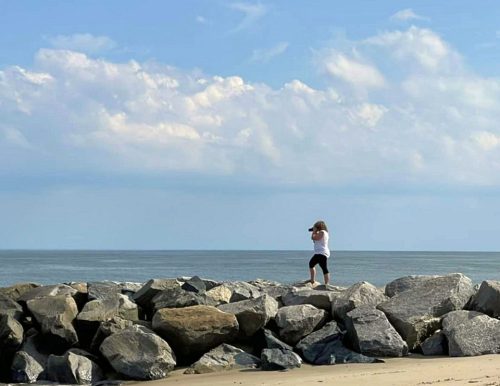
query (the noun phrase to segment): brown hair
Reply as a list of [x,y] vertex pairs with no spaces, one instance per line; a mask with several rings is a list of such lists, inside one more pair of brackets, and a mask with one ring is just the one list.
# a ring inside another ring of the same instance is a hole
[[321,220],[315,222],[314,226],[312,226],[318,230],[323,230],[328,232],[328,230],[327,226],[325,222]]

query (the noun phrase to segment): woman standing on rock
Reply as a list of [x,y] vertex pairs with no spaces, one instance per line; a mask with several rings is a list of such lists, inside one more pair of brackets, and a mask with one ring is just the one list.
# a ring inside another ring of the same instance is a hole
[[314,248],[314,253],[313,257],[309,260],[310,276],[310,280],[311,284],[315,284],[315,277],[316,271],[315,267],[318,263],[323,271],[324,281],[325,285],[329,283],[330,276],[327,265],[327,261],[330,255],[330,252],[328,244],[329,236],[327,227],[324,221],[318,220],[309,231],[312,232],[311,239],[313,240]]

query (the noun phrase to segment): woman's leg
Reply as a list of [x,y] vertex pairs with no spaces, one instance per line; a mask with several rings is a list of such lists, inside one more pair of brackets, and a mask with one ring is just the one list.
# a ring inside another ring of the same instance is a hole
[[318,263],[318,255],[314,255],[310,260],[309,262],[310,280],[311,284],[314,284],[315,282],[315,276],[316,272],[315,267]]
[[316,271],[314,267],[312,268],[310,268],[310,280],[311,284],[314,284],[315,282],[315,277]]
[[325,286],[326,285],[329,283],[330,278],[329,271],[327,265],[327,257],[322,255],[321,256],[320,260],[319,258],[319,263],[321,268],[323,272]]

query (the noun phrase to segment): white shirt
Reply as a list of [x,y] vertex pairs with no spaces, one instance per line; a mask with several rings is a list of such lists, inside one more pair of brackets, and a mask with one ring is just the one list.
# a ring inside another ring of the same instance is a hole
[[314,246],[314,254],[321,254],[327,257],[327,259],[330,255],[330,252],[328,244],[329,239],[329,235],[327,231],[323,230],[319,231],[323,234],[323,237],[319,240],[313,240]]

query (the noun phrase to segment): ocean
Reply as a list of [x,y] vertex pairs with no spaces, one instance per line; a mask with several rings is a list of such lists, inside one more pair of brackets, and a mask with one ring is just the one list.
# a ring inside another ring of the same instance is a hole
[[[196,275],[216,280],[253,280],[259,278],[288,283],[309,279],[308,262],[311,256],[311,251],[220,251],[184,250],[180,251],[84,250],[0,250],[0,286],[8,286],[18,282],[34,282],[42,284],[51,284],[74,281],[100,281],[105,280],[139,282],[144,282],[152,278],[171,278]],[[387,251],[334,251],[329,260],[329,267],[331,274],[331,283],[335,285],[347,286],[360,281],[367,281],[377,286],[382,286],[396,278],[408,275],[427,274],[441,274],[460,272],[468,276],[476,283],[486,280],[500,280],[500,252],[409,252]],[[318,266],[317,280],[322,281],[321,271]]]

